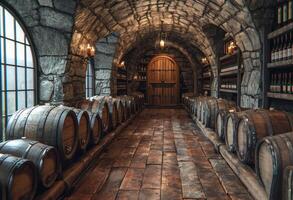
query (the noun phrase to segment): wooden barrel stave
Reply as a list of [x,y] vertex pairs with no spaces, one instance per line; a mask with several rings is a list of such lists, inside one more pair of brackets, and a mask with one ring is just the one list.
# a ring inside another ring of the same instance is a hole
[[102,100],[107,102],[109,107],[110,121],[111,121],[110,125],[112,130],[116,128],[118,125],[118,111],[117,102],[113,98],[109,96],[105,96]]
[[283,200],[292,200],[293,198],[293,165],[289,165],[291,166],[287,166],[284,171],[283,176],[282,196]]
[[75,112],[78,122],[78,143],[78,149],[82,151],[86,151],[88,145],[90,141],[90,136],[91,130],[90,123],[90,119],[88,111],[83,110],[74,108],[70,108]]
[[126,120],[125,117],[125,109],[123,103],[120,99],[116,98],[115,100],[117,103],[118,116],[118,120],[119,124],[121,124]]
[[28,160],[16,157],[5,154],[0,154],[0,183],[4,186],[5,190],[5,196],[7,200],[16,200],[20,199],[25,200],[32,200],[35,195],[37,187],[37,177],[36,170],[33,163]]
[[36,167],[38,172],[39,182],[46,188],[50,188],[57,178],[61,173],[61,166],[57,150],[53,147],[43,144],[39,142],[25,139],[18,139],[16,140],[12,140],[0,143],[0,153],[14,155],[12,156],[20,157],[24,159],[27,159],[33,162]]
[[217,115],[216,120],[216,132],[218,135],[220,139],[224,139],[225,138],[224,134],[225,130],[225,125],[229,111],[225,110],[220,110]]
[[90,121],[90,125],[91,129],[90,133],[90,144],[96,145],[97,144],[98,144],[102,136],[102,123],[101,118],[100,118],[98,113],[89,113]]
[[6,138],[9,139],[19,139],[25,137],[29,139],[38,141],[45,144],[56,147],[60,155],[62,161],[71,160],[75,154],[77,146],[78,128],[78,124],[77,119],[75,113],[71,110],[61,106],[57,107],[51,106],[36,106],[31,108],[25,109],[19,111],[14,114],[9,122],[7,127]]

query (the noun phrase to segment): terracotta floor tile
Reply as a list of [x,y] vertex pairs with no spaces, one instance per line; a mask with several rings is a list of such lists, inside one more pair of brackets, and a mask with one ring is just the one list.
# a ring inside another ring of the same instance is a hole
[[180,109],[145,109],[139,116],[104,149],[99,157],[95,166],[87,172],[80,182],[75,191],[65,200],[113,200],[117,199],[134,200],[138,199],[143,200],[189,200],[193,199],[224,200],[250,200],[251,198],[247,191],[233,172],[219,154],[214,149],[212,144],[200,131],[192,121],[184,110]]

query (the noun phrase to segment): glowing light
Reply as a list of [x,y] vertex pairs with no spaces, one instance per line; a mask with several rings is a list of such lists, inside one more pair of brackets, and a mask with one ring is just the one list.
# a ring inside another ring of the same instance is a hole
[[162,40],[160,42],[160,47],[163,48],[164,48],[165,44],[165,42],[166,41]]

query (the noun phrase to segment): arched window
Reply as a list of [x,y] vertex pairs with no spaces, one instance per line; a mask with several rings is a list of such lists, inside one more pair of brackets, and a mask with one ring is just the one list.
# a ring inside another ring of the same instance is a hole
[[9,10],[0,4],[0,48],[1,66],[0,70],[1,76],[0,84],[1,92],[1,108],[0,110],[2,118],[0,133],[0,140],[4,140],[4,132],[9,119],[16,110],[35,105],[36,101],[36,97],[35,74],[36,72],[34,64],[33,54],[30,43],[25,32],[19,22]]
[[86,76],[86,97],[90,97],[94,96],[94,76],[93,63],[91,59],[88,63],[87,67]]

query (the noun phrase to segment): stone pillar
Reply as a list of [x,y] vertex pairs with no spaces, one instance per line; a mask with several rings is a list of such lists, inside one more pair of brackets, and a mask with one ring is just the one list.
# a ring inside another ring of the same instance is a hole
[[113,60],[115,55],[116,49],[118,42],[118,36],[114,33],[101,40],[96,44],[96,49],[95,64],[94,68],[95,72],[95,91],[96,95],[109,95],[113,94],[114,88],[114,84],[115,70],[113,70]]

